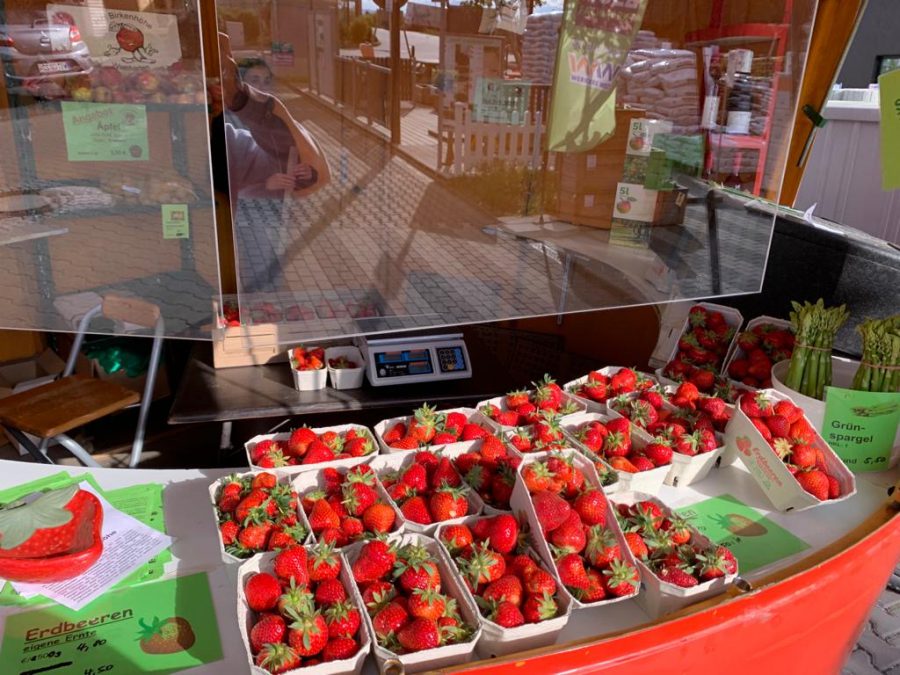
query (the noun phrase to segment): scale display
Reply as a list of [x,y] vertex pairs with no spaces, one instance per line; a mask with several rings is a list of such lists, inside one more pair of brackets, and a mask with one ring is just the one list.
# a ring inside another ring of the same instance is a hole
[[465,344],[461,334],[444,335],[372,340],[363,340],[360,346],[366,355],[366,373],[371,385],[377,386],[467,378],[472,376],[471,365]]

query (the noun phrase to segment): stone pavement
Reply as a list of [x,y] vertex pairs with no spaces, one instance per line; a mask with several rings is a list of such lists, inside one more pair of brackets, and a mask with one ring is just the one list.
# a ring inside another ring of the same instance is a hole
[[880,595],[870,616],[865,630],[849,658],[841,675],[900,675],[900,566],[895,570],[887,588]]

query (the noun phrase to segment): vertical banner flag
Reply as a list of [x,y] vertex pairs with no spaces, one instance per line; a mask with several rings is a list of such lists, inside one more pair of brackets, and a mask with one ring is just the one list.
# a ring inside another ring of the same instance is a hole
[[566,0],[557,56],[547,137],[548,151],[586,151],[597,145],[615,131],[615,86],[618,74],[643,19],[647,0]]

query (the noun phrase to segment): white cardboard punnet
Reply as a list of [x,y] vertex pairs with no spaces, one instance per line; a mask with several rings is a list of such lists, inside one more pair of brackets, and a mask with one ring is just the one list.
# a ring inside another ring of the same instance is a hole
[[[643,561],[637,560],[641,570],[642,592],[637,596],[637,601],[652,619],[656,618],[721,593],[737,578],[737,572],[721,578],[701,583],[694,587],[684,588],[664,581],[657,577]],[[614,504],[632,505],[640,501],[651,501],[659,506],[666,517],[672,516],[672,510],[656,497],[638,492],[620,492],[612,498]],[[692,535],[690,544],[698,544],[704,549],[713,546],[710,540],[691,526]]]
[[[746,354],[735,339],[723,365],[722,374],[726,377],[736,386],[751,389],[755,388],[731,378],[728,374],[728,368],[733,361],[740,358],[745,358]],[[792,329],[791,321],[766,315],[762,315],[749,320],[743,330],[748,331],[759,325],[768,324],[785,329]]]
[[[608,597],[595,603],[584,603],[574,597],[562,583],[548,543],[542,532],[531,498],[522,478],[522,471],[528,464],[544,460],[553,453],[533,453],[524,458],[520,466],[511,501],[514,513],[524,513],[527,519],[535,548],[554,576],[562,594],[568,598],[573,609],[603,606],[624,600],[634,598],[635,594],[623,597]],[[593,464],[587,457],[574,450],[565,450],[560,452],[572,459],[575,467],[579,468],[584,474],[586,483],[598,489],[602,488]],[[616,519],[612,513],[612,508],[607,497],[607,510],[608,516],[606,525],[613,533],[619,545],[623,558],[637,569],[637,563],[629,548]]]
[[[407,674],[432,669],[446,667],[466,662],[470,659],[481,634],[481,620],[477,609],[461,586],[457,576],[453,572],[453,565],[440,545],[432,538],[417,533],[406,532],[389,535],[387,542],[395,545],[399,548],[408,544],[423,545],[434,557],[440,573],[443,585],[442,592],[456,600],[463,620],[475,629],[469,641],[406,654],[396,654],[378,644],[371,618],[367,611],[363,611],[364,623],[372,642],[379,671],[383,670],[384,663],[389,660],[399,660]],[[358,542],[344,550],[344,555],[351,566],[355,562],[364,543]],[[359,606],[363,606],[359,597]],[[354,591],[359,596],[358,588]]]
[[[822,501],[805,491],[738,405],[726,429],[726,447],[736,453],[739,458],[776,508],[781,511],[795,511],[842,502],[856,493],[855,477],[816,430],[813,446],[823,451],[828,472],[839,481],[842,495],[838,498]],[[787,395],[772,389],[766,389],[759,392],[772,401],[791,400]]]
[[[563,391],[562,396],[562,407],[571,407],[574,412],[561,416],[560,419],[565,420],[571,414],[580,412],[584,412],[588,409],[585,404],[581,399]],[[506,396],[499,396],[479,402],[475,407],[481,412],[484,406],[493,405],[497,406],[502,411],[506,411],[510,409],[506,404]],[[487,414],[481,413],[487,418],[494,429],[498,431],[503,431],[515,428],[514,427],[501,425],[492,419]],[[529,397],[533,393],[533,390],[528,390]]]
[[[368,437],[374,448],[373,452],[360,457],[352,457],[341,459],[337,459],[325,462],[278,467],[278,472],[293,474],[326,468],[348,468],[369,462],[373,458],[378,454],[378,444],[370,429],[364,426],[356,424],[344,424],[328,427],[312,428],[313,433],[320,435],[328,431],[332,431],[343,436],[347,432],[352,429]],[[290,439],[291,431],[282,433],[257,435],[248,440],[244,446],[248,463],[253,470],[266,470],[252,463],[252,452],[256,444],[265,440],[270,440],[286,442]]]
[[[588,374],[564,384],[563,387],[564,391],[575,398],[580,402],[585,404],[587,412],[592,412],[603,413],[607,412],[607,406],[606,402],[599,402],[579,395],[575,393],[577,389],[588,381]],[[621,366],[607,366],[596,371],[608,377],[610,377],[627,367]],[[658,382],[655,376],[632,368],[637,373],[639,377],[644,377],[651,380],[656,384]]]
[[[237,618],[242,640],[250,666],[250,672],[254,675],[269,675],[269,671],[255,665],[254,657],[250,647],[249,634],[253,624],[254,613],[247,605],[244,588],[249,578],[254,574],[261,572],[272,572],[272,564],[277,553],[272,552],[261,555],[244,563],[238,568],[237,591]],[[285,671],[286,675],[300,674],[307,675],[347,675],[360,672],[371,648],[371,638],[362,621],[356,637],[361,647],[353,657]],[[362,615],[366,614],[361,601],[356,594],[356,589],[345,558],[341,555],[341,570],[340,579],[349,597]],[[315,549],[315,546],[306,546],[308,553]]]
[[[484,659],[553,644],[559,634],[568,622],[570,615],[570,606],[568,595],[564,595],[558,588],[554,596],[560,613],[554,618],[532,624],[527,623],[514,628],[504,628],[482,616],[482,636],[475,648]],[[458,578],[458,584],[468,596],[472,604],[477,607],[477,603],[466,585],[450,551],[439,538],[444,525],[436,530],[435,538],[444,551],[447,558],[453,562],[453,572]],[[527,552],[544,570],[553,573],[533,548],[529,546]],[[467,517],[463,523],[469,526],[485,517]]]
[[[219,512],[217,506],[217,498],[219,486],[228,480],[227,476],[218,480],[210,484],[208,488],[213,512],[214,522],[218,523]],[[239,478],[247,476],[253,476],[263,473],[270,473],[276,476],[279,484],[287,484],[290,480],[290,476],[278,470],[255,470],[238,474],[234,474]],[[260,556],[262,552],[255,554],[249,558],[239,558],[227,553],[220,534],[217,539],[222,559],[225,563],[244,562]],[[307,529],[307,536],[304,541],[299,543],[305,544],[312,541],[311,533],[311,529],[302,508],[298,505],[297,511],[298,515],[298,521]]]
[[[383,439],[383,435],[396,424],[401,422],[408,425],[412,415],[408,415],[382,420],[374,426],[375,436],[384,454],[392,454],[414,452],[418,450],[431,449],[433,445],[426,445],[414,450],[399,449],[390,447]],[[441,410],[436,411],[440,414],[445,414],[453,412],[459,412],[465,415],[468,423],[476,424],[485,428],[490,432],[494,429],[495,425],[477,410],[473,408],[460,407]],[[439,446],[450,448],[454,446],[467,447],[473,441],[458,441],[460,442]]]
[[[351,345],[330,347],[325,349],[325,360],[332,388],[340,390],[361,388],[365,374],[365,360],[357,347]],[[357,368],[334,368],[329,365],[330,361],[342,356],[357,364]]]

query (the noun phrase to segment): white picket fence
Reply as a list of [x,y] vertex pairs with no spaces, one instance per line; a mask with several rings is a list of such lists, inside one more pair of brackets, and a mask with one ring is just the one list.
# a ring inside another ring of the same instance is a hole
[[522,165],[537,168],[541,163],[541,150],[545,129],[540,113],[525,112],[524,124],[508,124],[473,121],[465,103],[456,102],[453,119],[444,121],[445,137],[449,147],[445,150],[448,162],[444,165],[444,170],[455,175],[460,175],[499,160],[514,165]]

